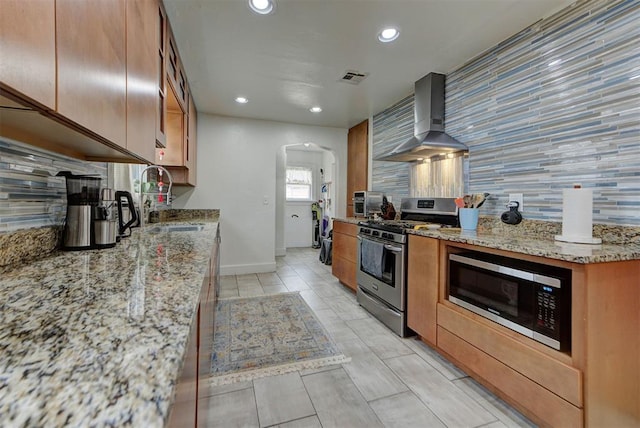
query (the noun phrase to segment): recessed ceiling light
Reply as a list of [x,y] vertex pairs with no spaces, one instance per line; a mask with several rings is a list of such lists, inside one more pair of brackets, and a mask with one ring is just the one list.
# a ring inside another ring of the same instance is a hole
[[275,7],[274,0],[249,0],[249,5],[251,9],[255,12],[259,14],[263,14],[264,15],[272,13]]
[[309,148],[311,144],[308,142],[304,143],[303,145],[308,148],[308,146]]
[[248,99],[244,97],[239,96],[234,100],[238,103],[242,103],[240,104],[248,103]]
[[385,43],[393,41],[397,39],[399,35],[399,31],[397,28],[391,27],[387,27],[389,28],[384,28],[378,35],[378,40]]
[[318,106],[314,106],[309,109],[311,113],[317,113],[322,112],[322,108]]

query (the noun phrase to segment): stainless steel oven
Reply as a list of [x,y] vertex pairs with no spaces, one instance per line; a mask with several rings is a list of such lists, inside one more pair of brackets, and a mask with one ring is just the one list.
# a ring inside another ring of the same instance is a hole
[[369,217],[376,213],[380,213],[383,200],[383,192],[363,191],[355,191],[352,199],[353,203],[353,215],[356,217]]
[[360,223],[358,236],[357,269],[356,276],[358,285],[357,294],[357,302],[402,338],[414,333],[406,326],[407,292],[407,230],[425,222],[436,223],[443,227],[457,225],[457,210],[454,198],[403,198],[401,202],[402,209],[401,220],[369,221]]
[[357,270],[356,274],[358,286],[357,297],[358,303],[370,312],[401,337],[405,337],[407,333],[405,314],[406,304],[406,235],[372,228],[365,226],[360,226],[358,235]]

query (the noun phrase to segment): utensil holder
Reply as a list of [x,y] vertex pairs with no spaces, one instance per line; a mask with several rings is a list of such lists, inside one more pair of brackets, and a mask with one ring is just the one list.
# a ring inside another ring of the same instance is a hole
[[459,208],[459,219],[462,230],[476,230],[477,228],[479,217],[479,210],[476,208]]

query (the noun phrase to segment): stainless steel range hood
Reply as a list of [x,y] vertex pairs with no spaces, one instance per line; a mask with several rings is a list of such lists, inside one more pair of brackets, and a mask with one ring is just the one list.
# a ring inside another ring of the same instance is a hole
[[417,160],[421,158],[425,159],[439,154],[465,151],[469,151],[465,145],[444,132],[444,124],[445,98],[444,94],[445,86],[445,75],[436,73],[430,73],[419,80],[415,83],[414,116],[414,137],[396,147],[390,152],[376,158],[375,160],[408,162]]

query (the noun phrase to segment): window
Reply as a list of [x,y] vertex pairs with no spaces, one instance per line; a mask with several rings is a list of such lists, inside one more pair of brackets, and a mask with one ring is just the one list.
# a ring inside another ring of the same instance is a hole
[[308,201],[312,199],[312,169],[304,167],[287,167],[286,176],[286,199],[291,200]]

